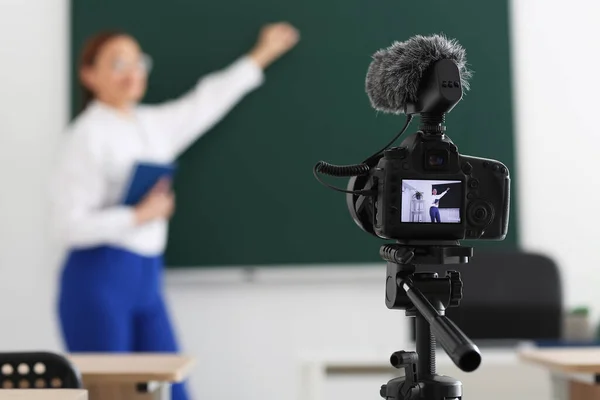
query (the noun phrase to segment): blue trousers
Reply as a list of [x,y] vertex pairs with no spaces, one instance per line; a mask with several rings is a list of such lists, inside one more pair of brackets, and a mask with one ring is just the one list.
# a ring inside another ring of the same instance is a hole
[[434,223],[440,223],[441,221],[441,219],[438,207],[431,206],[429,211],[430,213],[431,222]]
[[[71,251],[61,276],[59,300],[59,315],[63,336],[69,352],[163,352],[172,353],[178,351],[176,341],[161,292],[163,267],[162,257],[145,257],[124,250],[107,246]],[[183,384],[174,384],[172,388],[172,400],[187,400],[188,396]]]

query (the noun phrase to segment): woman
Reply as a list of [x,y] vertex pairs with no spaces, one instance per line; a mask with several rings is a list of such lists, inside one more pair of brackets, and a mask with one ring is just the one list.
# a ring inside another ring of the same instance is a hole
[[[89,40],[83,50],[79,73],[87,104],[84,110],[69,127],[67,143],[54,184],[53,217],[60,237],[70,250],[61,276],[59,302],[60,324],[69,352],[177,352],[177,346],[162,295],[162,255],[165,247],[168,221],[174,210],[174,196],[167,181],[160,181],[141,202],[132,208],[120,204],[135,163],[143,161],[162,163],[170,162],[221,119],[248,93],[262,83],[264,69],[294,46],[298,40],[298,32],[286,22],[264,26],[254,48],[227,68],[204,77],[190,92],[176,100],[153,106],[137,105],[145,93],[149,64],[135,39],[124,33],[102,33]],[[173,385],[173,396],[175,400],[188,398],[182,385]]]
[[434,187],[432,190],[432,197],[431,195],[432,200],[433,200],[429,211],[430,215],[431,222],[434,223],[441,223],[441,220],[440,213],[438,208],[440,199],[448,192],[450,188],[448,188],[438,196],[437,191]]

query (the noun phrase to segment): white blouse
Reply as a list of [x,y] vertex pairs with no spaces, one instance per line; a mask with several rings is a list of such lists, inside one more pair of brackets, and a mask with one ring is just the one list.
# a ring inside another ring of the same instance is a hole
[[120,205],[136,162],[144,161],[161,163],[172,162],[183,151],[224,117],[246,94],[260,85],[264,79],[262,69],[248,57],[243,57],[224,69],[203,77],[190,92],[179,98],[162,104],[137,106],[133,114],[126,116],[97,101],[92,103],[70,125],[51,189],[52,224],[61,244],[69,248],[82,248],[103,245],[114,245],[142,255],[152,256],[161,254],[165,248],[167,236],[167,220],[157,220],[141,225],[136,225],[132,207]]

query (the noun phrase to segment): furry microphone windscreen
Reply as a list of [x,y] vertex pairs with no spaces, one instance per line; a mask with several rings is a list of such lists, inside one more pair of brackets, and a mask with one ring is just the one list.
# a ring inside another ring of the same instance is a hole
[[469,89],[468,79],[472,76],[472,72],[467,68],[466,53],[464,48],[454,39],[447,39],[444,35],[437,35],[425,36],[417,35],[403,42],[396,42],[386,49],[381,49],[374,54],[366,76],[366,90],[373,108],[385,112],[397,114],[403,114],[406,104],[416,101],[421,78],[429,66],[442,59],[450,59],[454,61],[460,72],[462,86],[465,91]]

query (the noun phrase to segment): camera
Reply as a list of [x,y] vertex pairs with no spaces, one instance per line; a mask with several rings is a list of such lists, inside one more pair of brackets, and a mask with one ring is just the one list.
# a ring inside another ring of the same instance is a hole
[[361,186],[374,188],[376,195],[363,195],[347,194],[347,201],[351,215],[361,228],[382,238],[401,240],[445,240],[478,239],[501,240],[505,238],[508,227],[510,182],[508,167],[498,161],[459,154],[457,147],[446,134],[426,132],[421,130],[405,139],[400,146],[387,149],[367,177],[362,179],[351,178],[348,189],[355,190]]
[[[383,72],[371,71],[378,66],[376,56],[367,78],[367,90],[373,104],[377,109],[407,114],[406,125],[389,145],[360,164],[348,166],[337,166],[320,161],[315,167],[315,176],[320,173],[341,177],[351,177],[346,190],[338,190],[347,193],[347,204],[354,221],[365,231],[381,238],[402,241],[428,240],[434,241],[471,239],[504,240],[508,229],[510,194],[510,178],[508,168],[499,161],[460,154],[457,147],[446,133],[445,116],[462,98],[462,88],[466,85],[455,60],[444,58],[433,62],[423,73],[413,97],[405,95],[406,101],[389,96],[390,90],[386,87],[397,87],[397,82],[385,83],[385,74],[390,68],[382,68]],[[414,115],[420,115],[420,125],[418,131],[405,139],[399,146],[390,147],[397,137],[405,131]]]

